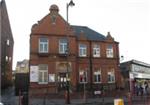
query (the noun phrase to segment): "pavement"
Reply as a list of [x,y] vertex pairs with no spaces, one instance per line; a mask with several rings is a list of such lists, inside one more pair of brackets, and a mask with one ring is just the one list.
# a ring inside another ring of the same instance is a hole
[[[86,99],[72,99],[70,100],[71,104],[69,105],[114,105],[113,102],[114,104],[114,99],[118,99],[116,98],[109,97],[105,98],[89,98],[85,100]],[[14,87],[9,87],[9,88],[2,90],[2,103],[5,105],[19,105],[19,97],[14,95],[16,94],[15,93],[14,89],[15,91]],[[27,105],[66,105],[65,99],[58,99],[42,98],[44,97],[39,98],[35,98],[31,97],[33,98],[29,98],[29,104]],[[125,99],[123,100],[128,100],[124,97]]]
[[4,105],[18,105],[18,103],[19,97],[15,96],[14,89],[14,87],[10,87],[6,89],[4,89],[2,90],[2,94],[1,98],[3,98],[1,100]]
[[[125,98],[116,98],[109,97],[105,98],[89,98],[85,100],[86,99],[71,99],[70,101],[70,105],[114,105],[114,99],[123,99],[124,105],[127,105],[127,100],[128,102],[127,98],[123,97]],[[39,99],[35,98],[37,99],[31,98],[30,97],[29,104],[30,105],[66,105],[66,103],[64,99],[43,99],[45,98],[41,99],[41,98]]]
[[[137,97],[132,97],[132,104],[128,103],[128,98],[126,97],[102,97],[83,99],[84,98],[80,99],[70,99],[70,105],[114,105],[114,100],[117,99],[123,99],[124,105],[150,105],[150,96],[135,96]],[[37,98],[30,97],[29,100],[29,104],[27,105],[66,105],[66,103],[65,99],[43,98],[45,97]],[[17,96],[15,96],[14,87],[10,87],[4,90],[2,90],[2,103],[4,103],[4,105],[19,105],[19,97]]]

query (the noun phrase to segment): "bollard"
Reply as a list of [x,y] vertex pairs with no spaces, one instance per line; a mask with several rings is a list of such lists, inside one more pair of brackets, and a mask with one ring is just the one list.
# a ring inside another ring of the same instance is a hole
[[114,101],[114,105],[124,105],[123,99],[115,99]]

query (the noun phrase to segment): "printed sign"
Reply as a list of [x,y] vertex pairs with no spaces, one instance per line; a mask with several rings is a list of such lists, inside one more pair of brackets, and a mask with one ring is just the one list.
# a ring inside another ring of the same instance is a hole
[[38,66],[30,66],[30,82],[38,82]]
[[55,74],[49,74],[49,82],[55,82]]

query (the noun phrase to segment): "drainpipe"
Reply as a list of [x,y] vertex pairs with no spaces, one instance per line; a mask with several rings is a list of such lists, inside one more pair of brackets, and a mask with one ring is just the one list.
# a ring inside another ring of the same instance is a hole
[[1,24],[2,26],[1,21],[1,0],[0,3],[0,104],[1,102],[1,76],[2,78],[1,71],[1,50],[2,52],[1,47],[1,43],[2,45],[1,40],[1,35],[2,37],[1,33],[2,35],[1,31],[2,33],[1,28]]
[[93,85],[92,81],[93,83],[93,73],[92,68],[93,70],[92,57],[92,43],[93,42],[89,41],[90,54],[89,55],[89,60],[90,72],[90,92],[93,88],[92,84]]

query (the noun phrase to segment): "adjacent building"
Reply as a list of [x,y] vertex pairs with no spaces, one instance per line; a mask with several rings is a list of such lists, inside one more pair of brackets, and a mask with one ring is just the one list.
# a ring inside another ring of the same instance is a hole
[[0,64],[1,72],[1,80],[2,88],[4,88],[12,84],[12,68],[13,52],[13,48],[14,42],[12,33],[10,25],[9,18],[7,11],[6,3],[5,0],[1,0],[0,3],[0,40],[1,38],[0,43],[0,54],[1,52],[0,56],[1,60],[0,58],[1,64],[0,62],[1,66]]
[[15,73],[29,73],[29,60],[25,59],[22,61],[18,61],[16,66],[16,70]]
[[87,91],[92,92],[105,88],[106,91],[113,91],[120,86],[120,79],[121,77],[119,67],[119,43],[115,41],[113,37],[109,33],[105,36],[86,26],[77,26],[71,25],[65,21],[59,13],[59,8],[55,5],[50,6],[50,13],[49,13],[37,23],[32,26],[30,37],[30,59],[29,63],[30,69],[30,94],[52,93],[58,93],[66,89],[66,82],[69,81],[69,86],[72,92],[78,92],[83,91],[85,85]]
[[19,95],[19,93],[22,94],[25,92],[28,92],[29,82],[29,60],[25,59],[22,61],[18,61],[16,66],[15,75],[15,82],[14,80],[15,86],[15,95]]
[[133,93],[134,93],[135,87],[135,85],[139,85],[143,86],[145,84],[143,83],[148,83],[149,87],[150,85],[150,64],[140,61],[136,60],[129,60],[131,61],[127,61],[120,64],[120,66],[121,72],[124,78],[124,85],[125,89],[127,89]]

